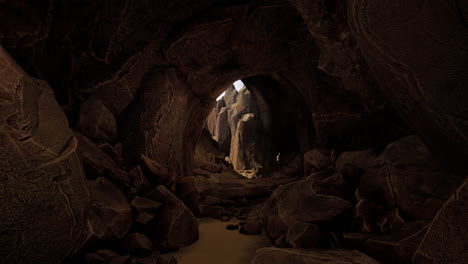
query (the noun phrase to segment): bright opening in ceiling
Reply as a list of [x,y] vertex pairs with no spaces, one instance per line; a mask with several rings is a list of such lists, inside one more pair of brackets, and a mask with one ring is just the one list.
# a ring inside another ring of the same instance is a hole
[[[238,92],[241,90],[244,85],[244,84],[241,80],[237,80],[237,81],[233,83],[233,84],[235,88]],[[221,100],[224,97],[225,93],[224,91],[216,100],[217,101]]]

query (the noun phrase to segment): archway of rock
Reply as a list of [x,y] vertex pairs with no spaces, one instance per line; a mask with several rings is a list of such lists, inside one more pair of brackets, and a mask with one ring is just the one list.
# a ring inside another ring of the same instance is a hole
[[[215,155],[220,160],[226,160],[238,172],[248,178],[267,176],[284,166],[284,170],[290,169],[292,175],[302,169],[302,155],[313,146],[314,136],[313,123],[307,105],[297,96],[293,96],[294,91],[288,91],[269,76],[256,76],[243,79],[246,84],[242,83],[239,87],[232,86],[224,92],[222,97],[218,98],[215,106],[207,118],[204,130],[196,147],[195,156],[196,163],[214,161]],[[213,150],[213,145],[217,145],[217,152]],[[196,166],[195,170],[200,170],[200,166]],[[217,143],[210,140],[211,136]],[[212,153],[206,149],[210,148]]]
[[[263,229],[276,248],[262,250],[254,263],[269,262],[275,256],[312,260],[323,257],[332,262],[338,257],[335,251],[315,251],[314,248],[338,248],[338,255],[373,263],[366,255],[347,249],[357,249],[386,263],[433,262],[457,262],[467,254],[452,244],[467,240],[455,230],[466,230],[466,215],[455,215],[453,211],[466,212],[466,162],[468,158],[466,86],[466,7],[456,0],[422,2],[365,0],[333,1],[287,0],[218,1],[214,0],[140,1],[81,1],[78,9],[76,1],[19,1],[2,1],[0,5],[0,171],[0,216],[8,216],[0,222],[0,263],[59,263],[70,257],[81,263],[85,257],[97,262],[127,263],[157,251],[170,251],[195,242],[198,236],[195,214],[217,215],[234,202],[245,203],[244,197],[262,192],[272,196],[263,202],[263,210],[249,220],[243,231],[257,233]],[[289,122],[273,122],[271,138],[281,153],[292,150],[304,152],[304,176],[289,184],[291,178],[240,185],[228,182],[221,187],[224,197],[215,197],[209,193],[217,188],[202,177],[194,177],[194,152],[205,122],[219,94],[236,79],[241,79],[270,106],[273,116],[292,105],[299,108],[294,118],[284,117]],[[297,139],[297,143],[281,145],[285,137]],[[289,134],[291,126],[302,128]]]

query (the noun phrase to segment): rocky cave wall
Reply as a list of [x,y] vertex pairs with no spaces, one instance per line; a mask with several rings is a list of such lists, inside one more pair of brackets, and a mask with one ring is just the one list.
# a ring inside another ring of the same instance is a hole
[[[5,261],[56,263],[96,238],[107,238],[86,230],[85,206],[93,192],[115,192],[103,179],[96,180],[96,175],[105,176],[127,194],[137,192],[124,176],[137,177],[139,169],[156,176],[149,185],[165,184],[171,190],[177,179],[192,175],[194,151],[205,120],[222,90],[236,80],[261,75],[268,76],[308,106],[302,110],[305,121],[311,120],[306,135],[300,137],[308,148],[334,149],[339,152],[373,147],[381,150],[390,142],[410,134],[418,134],[443,165],[465,177],[468,158],[467,91],[467,6],[462,0],[398,1],[364,0],[333,1],[281,0],[234,1],[229,3],[214,0],[188,1],[37,1],[21,0],[0,2],[0,43],[5,50],[1,54],[1,77],[2,159],[0,179],[2,200],[1,215],[15,216],[16,221],[3,221],[0,229],[2,249],[0,257]],[[151,198],[172,204],[169,210],[187,212],[166,189],[154,189]],[[45,217],[45,212],[52,212],[56,219],[30,222],[30,216]],[[430,246],[420,245],[421,256],[431,255],[433,251]],[[456,204],[467,197],[456,195],[447,203]],[[122,237],[128,227],[124,226],[113,236]],[[119,165],[101,155],[105,150]],[[445,217],[446,210],[437,215],[436,222]],[[43,201],[44,211],[37,208],[37,201]],[[76,130],[93,141],[72,132],[70,128]],[[189,240],[174,244],[185,244],[196,238],[195,234]],[[85,176],[93,182],[85,187]],[[271,98],[265,88],[265,98]],[[171,247],[175,245],[153,241]]]

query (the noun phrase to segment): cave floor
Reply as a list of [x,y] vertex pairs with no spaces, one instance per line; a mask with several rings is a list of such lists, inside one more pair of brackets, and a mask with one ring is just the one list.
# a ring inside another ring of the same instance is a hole
[[213,264],[244,264],[249,263],[255,254],[255,251],[260,248],[271,246],[271,244],[265,235],[248,235],[240,234],[238,230],[229,231],[225,227],[229,224],[238,224],[240,220],[233,219],[228,222],[223,222],[217,219],[205,218],[199,219],[199,226],[200,238],[197,242],[190,246],[183,248],[178,252],[174,254],[179,264],[192,264],[196,263]]

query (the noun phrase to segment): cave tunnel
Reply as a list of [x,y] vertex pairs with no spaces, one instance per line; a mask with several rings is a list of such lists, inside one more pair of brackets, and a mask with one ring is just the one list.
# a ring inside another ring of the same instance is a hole
[[0,264],[94,264],[167,264],[221,263],[225,264],[302,263],[467,264],[468,196],[467,170],[468,158],[468,56],[467,5],[459,0],[403,1],[349,0],[234,0],[118,1],[10,0],[0,1]]

